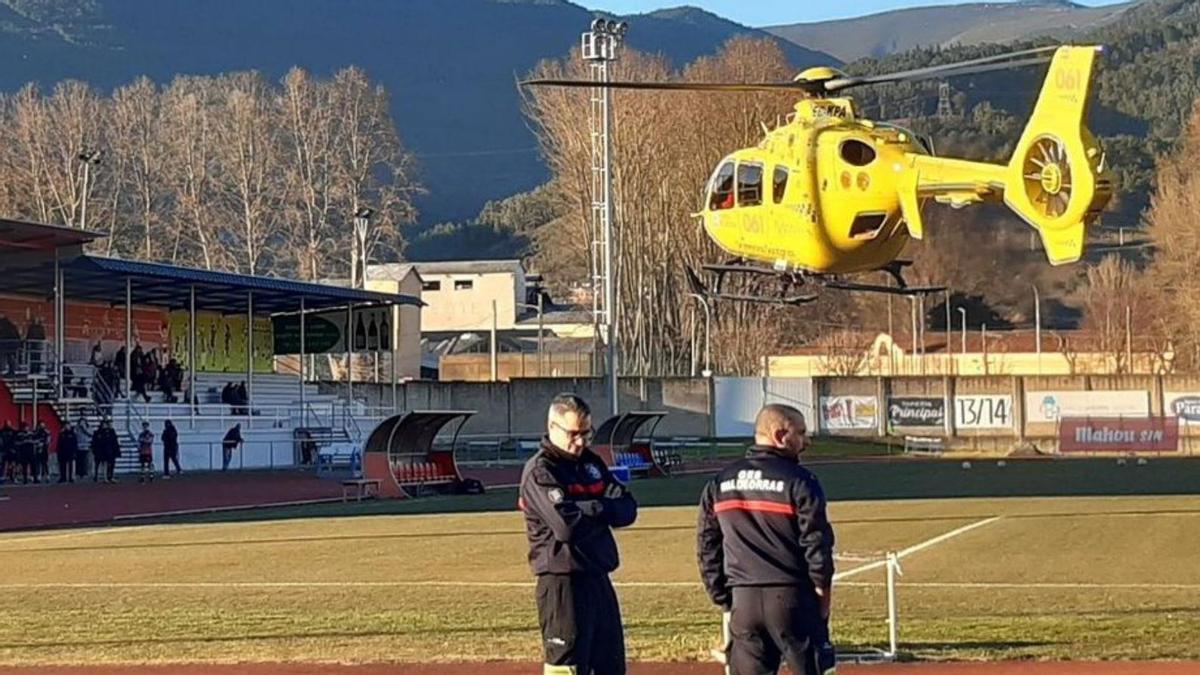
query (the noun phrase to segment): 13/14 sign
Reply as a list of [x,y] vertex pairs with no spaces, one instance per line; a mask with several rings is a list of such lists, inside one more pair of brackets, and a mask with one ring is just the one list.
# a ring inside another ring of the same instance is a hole
[[1012,414],[1012,397],[1008,395],[960,395],[955,397],[955,427],[959,429],[991,429],[1012,428],[1013,423]]

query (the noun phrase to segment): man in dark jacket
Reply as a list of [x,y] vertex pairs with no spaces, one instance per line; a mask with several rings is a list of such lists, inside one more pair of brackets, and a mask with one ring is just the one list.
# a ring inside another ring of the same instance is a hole
[[164,457],[164,478],[170,478],[170,467],[173,462],[177,474],[182,473],[182,471],[179,460],[179,450],[178,431],[171,420],[165,420],[162,438]]
[[23,420],[19,425],[15,438],[18,462],[21,468],[24,483],[28,483],[32,473],[35,484],[39,482],[35,468],[36,462],[36,444],[32,433],[27,424]]
[[0,427],[0,478],[14,483],[18,466],[16,443],[16,432],[8,421],[5,421],[3,427]]
[[74,465],[79,445],[77,436],[74,429],[69,425],[64,425],[59,434],[56,449],[59,473],[58,483],[74,482]]
[[43,481],[48,483],[50,478],[49,460],[50,438],[49,430],[44,422],[39,421],[33,433],[36,457],[35,472],[35,476],[40,477]]
[[631,493],[611,475],[603,461],[587,447],[593,432],[588,404],[572,394],[560,394],[551,404],[548,417],[548,431],[538,452],[525,464],[520,485],[519,508],[524,511],[531,569],[537,577],[536,598],[543,644],[545,675],[623,675],[625,671],[625,651],[619,605],[608,575],[619,566],[619,556],[611,528],[628,526],[636,520],[637,505]]
[[222,471],[227,470],[232,460],[234,450],[240,447],[244,442],[240,432],[240,422],[228,430],[222,441]]
[[782,658],[796,675],[833,673],[836,659],[827,634],[834,566],[833,557],[834,534],[827,517],[825,495],[815,476],[797,462],[808,445],[804,416],[792,406],[773,404],[761,409],[755,423],[755,443],[743,459],[733,462],[706,485],[701,497],[697,546],[701,576],[712,601],[723,608],[728,629],[726,649],[729,671],[737,675],[776,674]]
[[[93,476],[94,480],[104,480],[110,483],[114,483],[115,462],[120,456],[120,442],[116,432],[110,420],[106,417],[93,435],[91,446],[96,466]],[[104,464],[104,476],[101,475],[101,464]]]

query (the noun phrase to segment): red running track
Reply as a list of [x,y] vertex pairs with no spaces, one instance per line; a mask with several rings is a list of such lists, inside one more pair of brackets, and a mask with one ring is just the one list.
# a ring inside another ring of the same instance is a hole
[[[490,675],[531,675],[543,671],[540,664],[511,662],[432,664],[382,664],[353,666],[310,664],[274,664],[131,666],[53,666],[18,668],[0,667],[0,675],[462,675],[466,673],[486,673]],[[1200,663],[1178,662],[993,662],[989,663],[948,663],[877,665],[842,665],[837,668],[840,675],[1200,675]],[[719,675],[724,671],[715,663],[635,663],[630,665],[629,675]]]

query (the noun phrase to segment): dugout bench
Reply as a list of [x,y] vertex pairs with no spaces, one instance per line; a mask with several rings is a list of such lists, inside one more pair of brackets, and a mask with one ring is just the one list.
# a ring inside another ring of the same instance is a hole
[[[464,482],[455,457],[458,439],[462,427],[476,411],[456,410],[414,411],[386,419],[372,431],[364,447],[363,456],[364,478],[380,481],[379,496],[389,498],[411,498],[422,494],[459,492]],[[449,442],[435,445],[435,441],[444,429],[451,424],[455,425]]]
[[[655,429],[667,413],[663,411],[631,411],[612,417],[604,421],[596,432],[592,448],[606,463],[616,477],[627,481],[635,475],[656,476],[668,475],[671,468],[681,463],[678,453],[656,452],[654,435]],[[644,434],[638,433],[649,424]]]

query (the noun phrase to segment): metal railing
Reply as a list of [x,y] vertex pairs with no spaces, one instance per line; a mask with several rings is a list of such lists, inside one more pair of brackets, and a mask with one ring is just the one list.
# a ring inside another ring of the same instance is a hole
[[[232,451],[230,463],[227,470],[245,470],[300,467],[300,453],[297,440],[271,440],[269,441],[248,441]],[[179,461],[184,471],[222,471],[224,446],[222,441],[201,442],[192,442],[182,441],[180,445]],[[155,449],[156,468],[161,468],[163,457],[161,449]]]
[[0,376],[10,377],[19,375],[40,374],[57,374],[57,357],[51,341],[44,340],[8,339],[0,339]]

